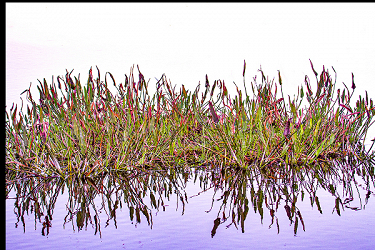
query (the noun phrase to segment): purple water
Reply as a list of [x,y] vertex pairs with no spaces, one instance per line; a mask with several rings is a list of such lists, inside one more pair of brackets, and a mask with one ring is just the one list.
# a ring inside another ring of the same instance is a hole
[[[206,187],[200,186],[199,178],[195,183],[191,177],[183,188],[184,182],[180,182],[181,186],[173,189],[169,196],[169,201],[163,192],[165,212],[161,206],[157,208],[150,206],[151,200],[149,195],[144,196],[143,201],[151,210],[152,221],[149,225],[144,214],[140,213],[140,223],[137,224],[135,212],[132,222],[125,199],[120,192],[111,194],[111,205],[113,209],[117,194],[121,203],[115,211],[115,216],[110,219],[111,213],[106,195],[102,194],[97,194],[89,207],[91,223],[94,221],[94,204],[100,220],[100,229],[93,224],[88,223],[79,230],[78,223],[78,216],[79,204],[72,217],[68,216],[69,212],[69,203],[77,201],[70,200],[67,186],[57,192],[58,196],[53,196],[51,192],[45,192],[45,199],[49,205],[53,199],[57,198],[52,213],[51,227],[43,227],[44,219],[48,212],[45,208],[40,220],[36,216],[35,207],[24,214],[24,223],[16,217],[17,210],[15,203],[16,192],[12,189],[6,200],[6,249],[49,249],[53,248],[66,249],[179,249],[288,249],[375,249],[375,223],[375,196],[372,191],[368,192],[362,180],[357,180],[357,185],[353,185],[352,194],[353,200],[340,206],[340,217],[335,209],[335,197],[327,190],[316,186],[315,194],[319,199],[322,214],[318,209],[316,203],[312,206],[307,189],[312,187],[306,186],[303,202],[298,191],[296,206],[303,217],[304,231],[300,218],[296,234],[294,224],[290,222],[284,207],[285,202],[282,197],[278,210],[274,213],[276,219],[271,226],[271,216],[264,201],[262,205],[263,211],[263,220],[260,215],[259,210],[255,214],[253,205],[250,201],[250,191],[251,182],[248,182],[246,192],[249,202],[249,208],[247,216],[243,223],[244,233],[239,222],[235,226],[229,218],[224,222],[221,207],[224,206],[222,200],[217,201],[225,193],[218,187],[214,196],[215,188],[209,181]],[[347,196],[342,188],[343,183],[337,183],[336,190],[343,202]],[[214,220],[219,216],[223,223],[219,225],[214,236],[211,236],[214,225]],[[183,204],[177,194],[179,192],[188,199]],[[227,206],[234,206],[234,201],[228,198]],[[226,210],[226,217],[231,217],[230,210]],[[271,207],[276,204],[266,204]]]

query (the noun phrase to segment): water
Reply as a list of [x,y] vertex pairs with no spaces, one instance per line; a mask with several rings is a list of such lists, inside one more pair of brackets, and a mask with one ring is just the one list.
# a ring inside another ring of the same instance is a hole
[[[63,181],[56,179],[43,180],[35,178],[30,180],[16,181],[7,187],[10,192],[6,201],[6,249],[48,249],[56,247],[60,249],[109,249],[233,249],[237,248],[274,249],[374,249],[375,245],[375,199],[373,177],[354,174],[356,171],[346,171],[328,176],[322,184],[310,174],[290,176],[278,181],[267,180],[252,171],[245,173],[227,170],[225,175],[217,172],[197,170],[193,170],[188,174],[179,170],[157,173],[145,172],[129,179],[128,173],[116,178],[109,176],[86,180],[69,180]],[[290,219],[287,212],[286,205],[291,209]],[[220,223],[215,230],[215,220]],[[46,217],[49,218],[50,228],[46,222]],[[341,202],[336,206],[337,198]],[[370,179],[369,186],[365,181]],[[356,178],[348,178],[351,174]],[[271,209],[274,216],[272,222]]]

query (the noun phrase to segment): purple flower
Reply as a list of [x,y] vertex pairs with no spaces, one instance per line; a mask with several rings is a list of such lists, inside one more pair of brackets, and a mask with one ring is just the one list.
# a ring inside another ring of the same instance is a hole
[[283,133],[285,137],[288,137],[290,134],[290,123],[292,119],[290,118],[289,118],[286,123],[284,131],[284,133]]
[[217,115],[211,102],[210,100],[209,103],[209,108],[214,122],[217,123],[219,122],[219,119]]

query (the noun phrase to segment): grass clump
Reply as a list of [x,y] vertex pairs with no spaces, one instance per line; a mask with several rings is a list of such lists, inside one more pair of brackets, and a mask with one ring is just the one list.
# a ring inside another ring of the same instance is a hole
[[[260,69],[261,83],[254,77],[250,84],[245,83],[245,63],[243,74],[244,92],[236,84],[237,93],[231,98],[224,81],[217,80],[211,85],[206,74],[204,89],[201,93],[199,84],[194,91],[187,90],[183,85],[178,89],[170,83],[164,74],[157,82],[155,93],[149,94],[149,83],[138,68],[138,81],[135,76],[133,66],[123,83],[117,84],[111,73],[107,72],[103,80],[98,69],[98,77],[94,79],[91,67],[86,85],[82,83],[79,76],[72,79],[71,72],[57,78],[57,83],[48,84],[45,79],[38,84],[39,95],[38,102],[32,98],[30,88],[23,92],[30,103],[25,114],[13,107],[6,114],[6,174],[9,179],[19,175],[38,176],[57,176],[65,178],[72,175],[91,176],[120,170],[168,168],[172,166],[233,166],[245,169],[258,168],[270,174],[289,167],[298,170],[305,168],[327,168],[337,159],[354,158],[374,162],[375,152],[365,149],[364,142],[375,113],[373,100],[368,98],[367,91],[364,99],[361,95],[353,107],[350,103],[355,89],[354,75],[351,88],[336,89],[336,82],[325,67],[319,75],[310,63],[316,78],[316,90],[314,94],[309,78],[305,76],[305,84],[298,87],[297,95],[292,98],[284,96],[282,89],[283,84],[279,71],[278,82],[268,79]],[[109,80],[114,84],[116,94],[108,88]]]

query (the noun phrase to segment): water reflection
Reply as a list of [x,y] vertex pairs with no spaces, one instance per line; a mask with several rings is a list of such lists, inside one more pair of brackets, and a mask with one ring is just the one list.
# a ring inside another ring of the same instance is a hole
[[[6,199],[14,199],[14,213],[16,217],[15,227],[22,227],[26,233],[25,217],[33,214],[35,222],[35,230],[42,227],[41,234],[46,237],[52,229],[56,201],[59,196],[67,197],[66,204],[66,213],[63,224],[66,231],[70,226],[73,231],[92,228],[95,234],[101,237],[102,230],[112,222],[117,229],[117,211],[124,209],[129,211],[129,218],[135,227],[141,223],[146,223],[152,230],[153,224],[153,215],[165,211],[168,202],[174,200],[182,215],[189,209],[188,201],[205,192],[213,190],[213,195],[206,212],[218,214],[212,224],[211,236],[214,237],[219,227],[234,227],[245,233],[245,221],[249,217],[249,213],[258,214],[261,223],[280,232],[281,217],[286,216],[289,225],[293,227],[295,234],[308,230],[305,225],[304,214],[299,205],[307,201],[311,207],[321,213],[332,212],[340,216],[346,209],[355,210],[365,209],[369,199],[374,196],[374,165],[350,161],[344,161],[333,165],[323,165],[319,168],[297,170],[270,166],[260,169],[244,169],[229,167],[201,167],[189,169],[183,168],[175,168],[157,171],[137,170],[118,172],[114,174],[107,174],[93,178],[69,178],[65,180],[58,178],[28,178],[6,181]],[[318,196],[318,190],[324,190],[330,193],[334,198],[332,204],[325,204],[323,209]],[[199,187],[199,192],[187,194],[185,189],[188,182],[192,182]]]
[[117,229],[116,211],[126,206],[128,208],[131,221],[136,225],[145,220],[151,228],[153,223],[151,209],[161,210],[165,210],[165,199],[169,200],[173,194],[177,197],[178,204],[182,205],[183,214],[187,197],[183,187],[187,180],[173,170],[168,172],[164,171],[133,171],[118,173],[115,175],[103,175],[92,179],[88,177],[80,178],[72,178],[65,180],[58,178],[30,178],[9,182],[6,188],[7,197],[11,190],[16,192],[14,207],[14,212],[17,218],[16,227],[21,223],[25,233],[25,214],[35,214],[35,224],[42,224],[42,235],[48,235],[51,226],[52,226],[53,214],[57,197],[67,192],[68,198],[66,205],[67,214],[64,219],[64,229],[67,224],[71,224],[74,231],[77,227],[78,231],[91,225],[95,230],[95,234],[101,234],[101,218],[99,214],[104,213],[106,216],[105,227],[112,221]]
[[[321,168],[302,171],[297,171],[293,169],[286,169],[282,172],[278,172],[271,167],[259,170],[248,170],[232,169],[228,168],[222,171],[220,175],[213,175],[212,182],[215,186],[215,192],[212,202],[211,210],[214,202],[221,202],[211,233],[212,237],[214,236],[218,227],[222,224],[226,223],[227,228],[233,225],[238,229],[245,233],[245,221],[250,210],[259,215],[262,224],[267,213],[270,217],[269,228],[276,226],[278,234],[280,231],[278,216],[284,213],[288,218],[290,223],[294,228],[294,235],[301,228],[305,231],[305,224],[301,210],[298,208],[298,204],[303,202],[307,195],[310,202],[311,207],[323,213],[317,193],[318,189],[323,189],[329,192],[335,197],[335,201],[332,205],[332,213],[336,212],[340,216],[342,212],[346,208],[354,210],[360,210],[365,208],[371,195],[375,196],[370,189],[374,187],[374,166],[363,164],[360,166],[353,165],[355,162],[341,162],[340,166],[326,165],[322,165]],[[360,194],[360,189],[365,190],[366,194],[364,200]],[[358,203],[359,201],[359,205],[352,205]]]

